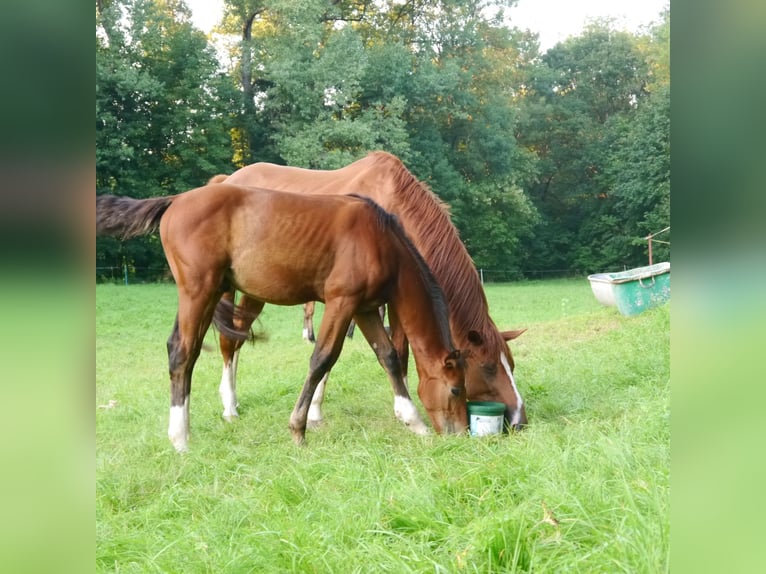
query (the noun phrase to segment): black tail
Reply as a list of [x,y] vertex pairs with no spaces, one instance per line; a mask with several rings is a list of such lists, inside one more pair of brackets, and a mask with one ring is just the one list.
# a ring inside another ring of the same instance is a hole
[[244,310],[228,299],[222,298],[217,304],[214,312],[213,323],[220,333],[229,339],[236,341],[249,341],[254,342],[258,339],[266,338],[262,336],[257,336],[251,327],[243,330],[237,329],[233,323],[234,318],[243,319],[251,326],[257,315]]
[[119,197],[111,195],[101,195],[96,197],[96,234],[114,236],[125,239],[154,232],[158,229],[162,216],[174,199],[174,196],[169,196],[146,199],[136,199],[128,197]]

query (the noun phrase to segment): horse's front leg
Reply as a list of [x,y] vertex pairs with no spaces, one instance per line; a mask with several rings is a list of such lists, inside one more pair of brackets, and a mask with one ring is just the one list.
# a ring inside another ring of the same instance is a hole
[[406,382],[406,371],[397,351],[391,341],[386,331],[379,313],[376,311],[355,315],[355,320],[366,339],[375,352],[380,364],[388,374],[394,395],[394,409],[395,415],[408,429],[417,434],[423,435],[429,432],[420,415],[410,397]]
[[308,414],[307,423],[307,427],[312,429],[320,427],[323,423],[322,406],[324,399],[326,385],[330,372],[328,371],[322,378],[318,384],[311,401]]
[[330,370],[337,360],[343,345],[344,336],[351,319],[352,304],[342,301],[328,301],[325,306],[325,310],[316,344],[310,360],[309,372],[290,418],[290,427],[295,443],[300,444],[305,443],[305,433],[311,401],[320,382]]

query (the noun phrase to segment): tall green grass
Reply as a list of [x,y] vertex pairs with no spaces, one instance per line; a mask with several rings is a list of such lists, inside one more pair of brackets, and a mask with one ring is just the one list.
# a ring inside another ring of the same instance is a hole
[[[629,319],[597,304],[585,279],[487,285],[491,314],[500,328],[529,328],[513,345],[517,380],[527,405],[530,427],[510,436],[473,438],[411,435],[394,419],[392,395],[385,375],[360,335],[347,342],[327,388],[324,427],[308,433],[306,447],[294,446],[286,425],[306,372],[311,346],[301,340],[301,308],[266,307],[258,328],[269,338],[242,350],[239,374],[240,421],[225,424],[217,391],[221,366],[214,333],[196,366],[192,393],[190,453],[178,455],[166,438],[169,392],[165,343],[176,315],[174,285],[97,286],[97,437],[97,572],[360,572],[662,572],[668,570],[669,506],[669,305]],[[416,375],[411,365],[411,391],[415,398]]]

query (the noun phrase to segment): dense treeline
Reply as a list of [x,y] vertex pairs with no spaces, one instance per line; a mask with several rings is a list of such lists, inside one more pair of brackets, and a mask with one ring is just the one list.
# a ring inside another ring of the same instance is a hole
[[[176,193],[204,184],[208,178],[260,160],[325,170],[340,167],[378,148],[396,154],[451,207],[453,219],[478,267],[502,271],[505,279],[555,271],[586,273],[647,264],[645,236],[670,225],[669,13],[658,14],[658,23],[641,35],[618,31],[608,22],[595,22],[581,33],[540,54],[535,34],[515,29],[504,13],[516,0],[225,0],[225,15],[213,42],[191,24],[189,8],[180,0],[96,0],[96,150],[98,191],[144,197]],[[160,277],[166,272],[157,238],[120,242],[98,238],[97,267],[129,265],[139,277]],[[669,246],[655,245],[655,260],[669,259]]]

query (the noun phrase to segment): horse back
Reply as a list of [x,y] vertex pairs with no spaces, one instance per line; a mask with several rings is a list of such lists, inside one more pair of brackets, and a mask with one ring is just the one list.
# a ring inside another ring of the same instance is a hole
[[[256,186],[271,189],[291,192],[330,195],[357,194],[370,198],[383,208],[390,211],[395,199],[395,180],[394,176],[396,166],[402,164],[397,158],[383,152],[377,152],[338,169],[332,170],[317,170],[260,162],[246,166],[234,172],[226,179],[227,183]],[[380,161],[381,157],[389,161]]]
[[205,262],[199,269],[214,269],[224,273],[235,287],[257,299],[276,304],[294,304],[370,291],[392,272],[392,243],[385,228],[378,219],[379,215],[366,201],[350,197],[298,194],[241,186],[226,183],[208,185],[180,195],[166,213],[161,226],[161,235],[172,272],[192,272],[183,268],[186,261]]

